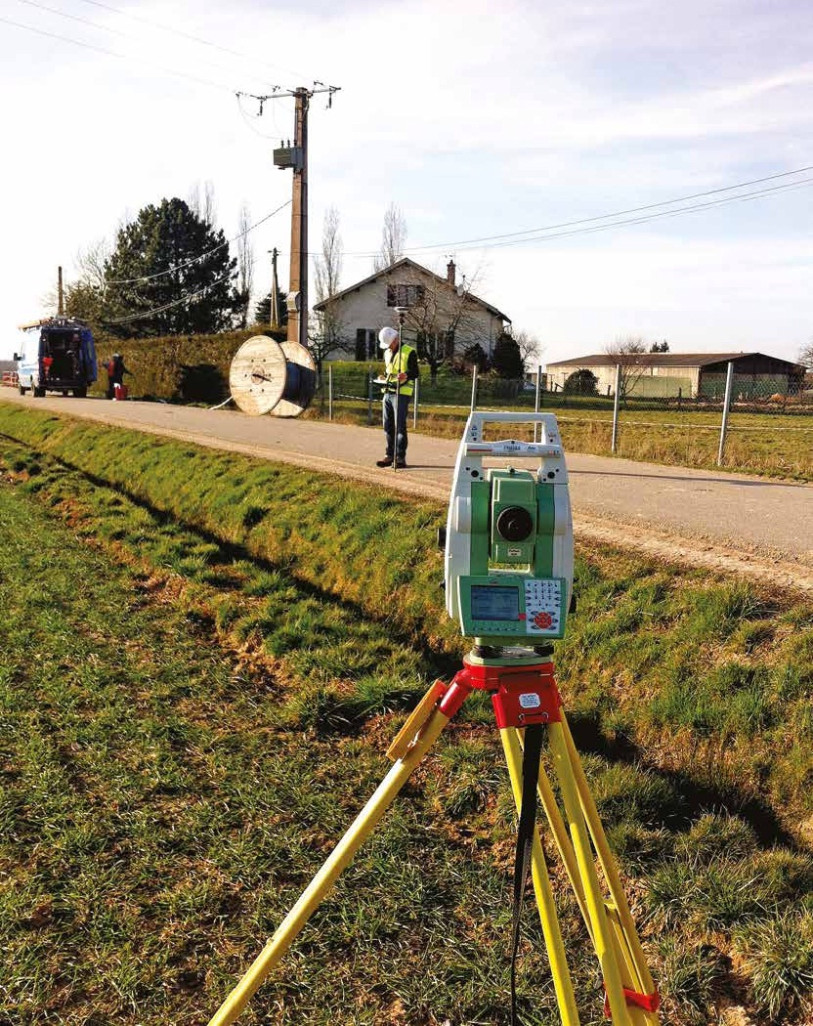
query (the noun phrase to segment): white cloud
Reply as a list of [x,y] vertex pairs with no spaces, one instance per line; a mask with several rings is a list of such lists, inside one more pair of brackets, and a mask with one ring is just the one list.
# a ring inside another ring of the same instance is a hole
[[[49,1],[117,32],[102,32],[11,2],[3,16],[223,85],[208,86],[0,24],[0,82],[8,101],[3,108],[5,242],[0,259],[0,357],[14,348],[13,325],[40,313],[40,297],[80,247],[113,231],[122,214],[208,179],[214,181],[221,225],[231,234],[243,199],[257,218],[288,198],[290,176],[272,167],[270,150],[275,140],[292,135],[290,100],[270,101],[259,120],[247,99],[241,112],[229,89],[252,91],[322,80],[343,86],[329,113],[315,96],[311,116],[311,249],[317,248],[323,211],[338,206],[347,251],[376,250],[385,208],[395,200],[408,220],[410,244],[459,240],[586,217],[813,163],[813,67],[809,60],[813,31],[796,7],[732,1],[711,5],[695,0],[677,6],[640,0],[608,5],[485,0],[283,5],[131,1],[125,10],[253,56],[248,61],[86,4]],[[809,335],[810,193],[725,208],[727,215],[690,215],[665,224],[514,249],[488,251],[487,297],[553,346],[595,350],[608,338],[637,328],[690,348],[736,342],[791,353]],[[288,249],[287,212],[255,234],[260,275],[272,245]],[[369,273],[369,258],[347,257],[345,283]],[[298,69],[271,69],[276,57]],[[460,265],[483,259],[460,252]]]

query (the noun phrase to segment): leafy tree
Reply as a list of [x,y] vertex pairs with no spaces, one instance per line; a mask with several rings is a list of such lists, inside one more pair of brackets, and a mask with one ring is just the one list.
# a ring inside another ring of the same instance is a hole
[[465,364],[473,366],[476,365],[479,372],[486,372],[489,368],[489,356],[478,341],[466,347],[463,354],[463,360]]
[[670,349],[668,341],[664,339],[660,342],[653,342],[650,347],[649,352],[652,353],[668,353]]
[[588,369],[584,368],[571,373],[567,378],[563,387],[563,391],[568,394],[589,395],[594,396],[598,394],[598,378]]
[[515,379],[522,378],[524,374],[524,367],[521,353],[517,341],[509,334],[503,333],[496,340],[492,356],[492,367],[496,374],[502,378]]
[[135,337],[217,332],[230,327],[241,306],[241,299],[233,286],[236,262],[231,256],[223,231],[213,229],[209,223],[195,213],[184,200],[173,198],[142,208],[135,220],[120,228],[112,255],[105,263],[105,326],[116,335]]

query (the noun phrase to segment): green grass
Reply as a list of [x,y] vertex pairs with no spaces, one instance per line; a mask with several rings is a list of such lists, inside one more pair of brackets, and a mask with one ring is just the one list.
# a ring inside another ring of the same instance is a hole
[[[429,679],[453,672],[461,644],[441,611],[440,560],[432,541],[443,511],[300,471],[0,405],[0,518],[6,543],[0,555],[0,593],[9,634],[0,654],[0,856],[1,1022],[187,1024],[204,1022],[260,947],[385,771],[384,749]],[[791,930],[813,913],[813,874],[801,827],[810,818],[812,606],[618,553],[590,551],[578,558],[579,610],[557,656],[576,741],[616,852],[671,1023],[704,1023],[732,1002],[769,1021],[806,1022],[807,929]],[[245,1014],[247,1024],[505,1022],[513,807],[487,702],[471,701],[331,898]],[[555,1022],[549,977],[534,918],[528,914],[521,974],[522,1004],[531,1022]],[[586,1023],[600,1018],[600,987],[574,907],[557,872],[556,887]],[[370,538],[380,559],[370,574]]]
[[[628,459],[717,471],[721,412],[698,409],[649,409],[631,405],[620,410],[617,455]],[[813,482],[813,417],[808,406],[806,414],[745,413],[734,410],[730,418],[725,451],[724,470]],[[543,412],[555,412],[566,451],[611,456],[612,401],[582,397],[546,397]],[[446,438],[459,438],[469,412],[470,396],[458,393],[458,407],[440,405],[447,401],[441,388],[439,399],[431,398],[427,387],[419,404],[418,432]],[[369,404],[363,401],[337,400],[334,404],[334,421],[367,425],[369,418]],[[526,393],[515,400],[481,395],[477,406],[487,409],[533,410],[534,393]],[[327,418],[327,404],[320,396],[304,416],[317,419]],[[373,423],[377,426],[380,419],[380,403],[373,402]]]

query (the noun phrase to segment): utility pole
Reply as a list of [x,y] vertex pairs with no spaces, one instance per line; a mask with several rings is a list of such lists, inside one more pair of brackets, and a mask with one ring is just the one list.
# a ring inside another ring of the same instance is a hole
[[[332,96],[340,87],[326,86],[320,82],[314,82],[314,88],[299,87],[294,90],[284,91],[276,89],[271,95],[262,96],[238,93],[238,97],[248,95],[259,102],[259,113],[262,114],[265,102],[282,97],[294,97],[295,104],[294,139],[274,150],[274,164],[280,168],[293,170],[289,290],[287,298],[288,321],[287,326],[287,340],[307,347],[308,308],[308,180],[307,176],[308,156],[308,112],[311,97],[320,93],[328,93],[328,107],[332,107]],[[272,310],[275,296],[272,292]]]
[[279,298],[279,292],[277,268],[277,260],[279,253],[276,247],[270,252],[272,256],[272,284],[270,302],[270,328],[273,330],[279,330],[280,326]]
[[64,302],[63,279],[63,271],[62,266],[58,266],[58,310],[57,312],[59,317],[64,317]]
[[308,292],[308,208],[307,175],[308,154],[307,147],[307,119],[310,95],[306,89],[300,87],[295,92],[295,125],[294,148],[302,154],[298,166],[293,168],[290,263],[287,338],[288,342],[298,342],[307,348]]

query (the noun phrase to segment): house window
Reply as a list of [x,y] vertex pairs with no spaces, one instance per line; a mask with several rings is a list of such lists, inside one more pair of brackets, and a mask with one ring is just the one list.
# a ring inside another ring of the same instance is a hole
[[377,333],[375,329],[360,328],[356,330],[355,359],[359,361],[364,361],[370,359],[374,359],[376,355]]
[[417,284],[389,284],[387,287],[387,307],[402,307],[409,308],[419,305],[424,302],[425,289],[423,285]]

